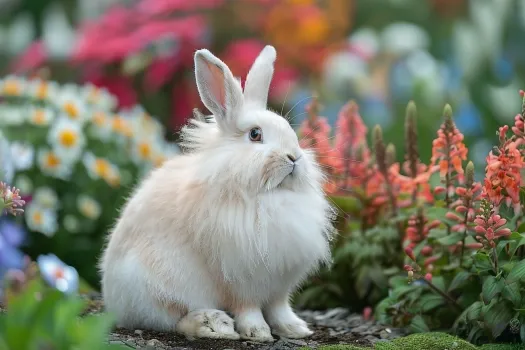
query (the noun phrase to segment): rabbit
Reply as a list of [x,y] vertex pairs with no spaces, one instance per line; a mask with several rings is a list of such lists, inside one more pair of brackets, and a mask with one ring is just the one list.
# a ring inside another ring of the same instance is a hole
[[290,303],[290,296],[308,276],[331,261],[330,241],[334,233],[332,221],[333,210],[322,189],[325,178],[312,151],[301,148],[296,134],[285,118],[267,109],[267,98],[276,58],[276,49],[268,44],[262,49],[248,73],[243,91],[240,80],[234,77],[227,65],[206,49],[196,50],[194,57],[196,84],[202,101],[212,114],[208,121],[198,112],[181,130],[181,141],[184,151],[150,172],[132,191],[106,241],[99,265],[102,277],[101,287],[106,310],[116,315],[118,327],[177,332],[189,338],[244,339],[261,342],[275,342],[274,336],[299,339],[313,335],[306,322],[295,314]]

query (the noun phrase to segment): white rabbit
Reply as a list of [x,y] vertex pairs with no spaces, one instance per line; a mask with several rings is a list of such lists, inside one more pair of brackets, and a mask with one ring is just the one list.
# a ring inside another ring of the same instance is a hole
[[200,337],[273,341],[272,333],[289,338],[302,338],[312,334],[306,323],[293,312],[288,297],[308,275],[330,259],[329,240],[334,231],[331,222],[332,210],[322,191],[323,177],[312,153],[300,148],[296,134],[284,117],[267,110],[267,97],[277,51],[271,46],[266,46],[255,61],[247,77],[244,91],[227,66],[207,50],[198,50],[195,55],[195,71],[198,90],[205,105],[214,115],[207,123],[197,116],[181,132],[185,152],[165,162],[163,166],[152,171],[136,189],[124,208],[110,236],[101,260],[102,288],[106,309],[116,315],[120,327],[180,332],[189,337]]

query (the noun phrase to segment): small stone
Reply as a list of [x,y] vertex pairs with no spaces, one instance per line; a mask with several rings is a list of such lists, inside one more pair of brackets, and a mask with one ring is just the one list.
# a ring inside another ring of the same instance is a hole
[[304,341],[297,339],[285,339],[286,342],[292,344],[300,346],[307,346],[307,343]]
[[143,332],[142,330],[138,329],[137,329],[133,332],[137,335],[142,336]]
[[150,339],[146,344],[147,347],[152,347],[156,349],[160,347],[163,347],[163,343],[156,339]]

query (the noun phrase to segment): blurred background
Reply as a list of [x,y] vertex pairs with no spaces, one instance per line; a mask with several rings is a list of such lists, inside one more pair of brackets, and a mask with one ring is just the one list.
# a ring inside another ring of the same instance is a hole
[[[193,74],[193,52],[199,48],[207,48],[227,63],[235,75],[244,77],[253,61],[265,44],[272,44],[277,48],[278,58],[270,95],[271,108],[278,111],[291,112],[293,126],[306,118],[305,107],[314,95],[319,97],[321,113],[334,125],[341,107],[351,99],[357,101],[366,126],[381,124],[386,140],[403,149],[405,108],[411,99],[418,105],[421,160],[430,159],[432,140],[441,121],[443,107],[447,102],[452,106],[456,123],[465,136],[470,158],[478,165],[477,170],[483,173],[485,158],[496,139],[495,131],[500,124],[511,123],[520,108],[519,89],[525,87],[525,0],[143,0],[0,0],[0,71],[2,76],[37,77],[63,84],[88,84],[103,88],[117,98],[106,107],[150,116],[167,152],[176,152],[177,132],[197,106],[204,112],[198,97]],[[59,177],[36,167],[15,165],[11,179],[33,203],[39,203],[40,207],[28,208],[25,229],[32,232],[24,250],[32,255],[51,251],[80,271],[80,275],[94,285],[99,284],[95,266],[103,236],[113,221],[118,207],[140,172],[148,168],[131,156],[134,165],[126,168],[118,143],[113,154],[102,137],[94,141],[87,135],[87,148],[95,158],[83,157],[84,164],[94,161],[95,176]],[[30,135],[29,126],[11,125],[0,117],[0,129],[9,143],[23,139],[25,147],[12,148],[11,157],[16,158],[50,141],[36,132]],[[113,165],[121,170],[118,185],[111,176],[103,177],[105,169]],[[55,223],[39,229],[36,213],[48,215],[44,219]],[[148,145],[138,144],[145,153]],[[63,203],[54,207],[53,200]]]

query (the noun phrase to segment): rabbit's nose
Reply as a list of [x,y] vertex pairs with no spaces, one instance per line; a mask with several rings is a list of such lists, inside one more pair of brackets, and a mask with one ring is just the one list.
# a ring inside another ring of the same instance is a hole
[[294,163],[295,163],[296,159],[292,154],[287,154],[287,158],[290,160]]

